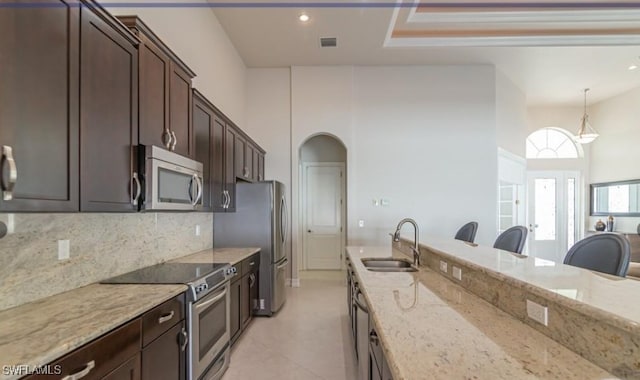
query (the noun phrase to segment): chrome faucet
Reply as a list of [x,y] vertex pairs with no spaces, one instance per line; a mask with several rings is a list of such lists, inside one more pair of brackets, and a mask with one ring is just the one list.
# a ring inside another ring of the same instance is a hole
[[414,246],[409,248],[412,248],[414,259],[414,266],[420,266],[421,258],[421,254],[418,246],[419,240],[419,229],[417,224],[414,219],[409,218],[405,218],[398,223],[397,228],[393,236],[393,242],[400,242],[400,230],[405,223],[411,223],[414,227],[414,233],[415,231],[414,240]]

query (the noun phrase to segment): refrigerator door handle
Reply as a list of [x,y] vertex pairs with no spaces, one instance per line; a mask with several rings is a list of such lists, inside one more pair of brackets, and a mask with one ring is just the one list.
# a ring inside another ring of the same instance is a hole
[[287,208],[286,201],[284,196],[282,196],[281,201],[281,210],[280,208],[281,214],[281,228],[282,244],[284,245],[286,241],[287,237],[288,221]]
[[288,260],[286,257],[283,262],[281,263],[283,264],[278,265],[276,268],[276,270],[279,270],[283,268],[287,265],[288,265]]

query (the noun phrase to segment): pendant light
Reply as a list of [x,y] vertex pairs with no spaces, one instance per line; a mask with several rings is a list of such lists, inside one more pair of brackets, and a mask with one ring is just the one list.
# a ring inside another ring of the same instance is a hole
[[596,139],[599,135],[589,122],[589,117],[587,113],[587,104],[586,102],[587,92],[591,89],[587,88],[584,91],[584,112],[581,123],[580,127],[576,136],[575,135],[576,141],[582,144],[586,144],[590,143]]

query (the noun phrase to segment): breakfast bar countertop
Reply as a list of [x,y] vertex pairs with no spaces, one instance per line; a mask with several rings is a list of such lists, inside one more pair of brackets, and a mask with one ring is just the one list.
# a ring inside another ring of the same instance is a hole
[[391,257],[408,258],[404,254],[389,247],[347,247],[347,254],[370,310],[370,315],[381,341],[386,358],[395,379],[448,379],[452,378],[523,379],[543,378],[548,379],[610,379],[614,376],[570,350],[478,297],[427,267],[420,267],[418,272],[381,273],[367,270],[360,259],[374,257]]

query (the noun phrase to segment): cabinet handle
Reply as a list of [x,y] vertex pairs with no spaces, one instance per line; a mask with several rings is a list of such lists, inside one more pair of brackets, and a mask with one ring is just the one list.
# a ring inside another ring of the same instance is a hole
[[229,193],[226,189],[225,192],[225,193],[227,200],[225,208],[228,209],[230,206],[231,198]]
[[[12,147],[3,144],[2,149],[2,157],[0,163],[0,187],[2,191],[2,197],[4,201],[9,201],[13,199],[13,190],[15,185],[17,181],[17,170],[13,156],[12,151]],[[4,183],[4,176],[2,173],[6,161],[9,167],[8,178],[8,183],[6,186]]]
[[254,274],[250,274],[249,278],[250,280],[249,288],[250,286],[250,288],[254,286],[255,284],[255,276]]
[[258,181],[262,181],[262,175],[259,174],[258,177]]
[[163,315],[158,319],[158,323],[161,324],[162,324],[169,321],[174,317],[175,311],[172,310],[170,313]]
[[221,207],[224,209],[228,208],[227,207],[227,197],[226,190],[223,190],[222,194],[222,200]]
[[164,145],[166,149],[170,150],[171,148],[172,140],[173,138],[171,132],[167,129],[165,129],[163,133],[162,140]]
[[250,266],[254,266],[255,265],[255,261],[253,261],[249,263]]
[[247,167],[244,167],[244,175],[245,179],[247,177],[249,177],[249,171]]
[[86,363],[84,368],[80,371],[73,374],[68,375],[62,378],[61,380],[78,380],[83,378],[89,374],[94,367],[95,369],[95,360],[92,360],[87,363]]
[[185,351],[189,341],[187,332],[184,327],[183,327],[180,333],[180,335],[182,338],[182,342],[180,345],[180,349],[182,352]]
[[371,343],[376,345],[377,347],[379,344],[379,339],[377,335],[374,331],[372,331],[369,336],[370,336],[370,341]]
[[177,138],[174,131],[171,131],[172,141],[173,141],[171,145],[171,151],[175,151],[175,150],[177,143]]
[[141,194],[141,185],[138,176],[137,172],[133,172],[132,181],[132,187],[135,182],[136,190],[135,196],[133,196],[131,201],[132,205],[136,206],[138,205],[138,201]]

